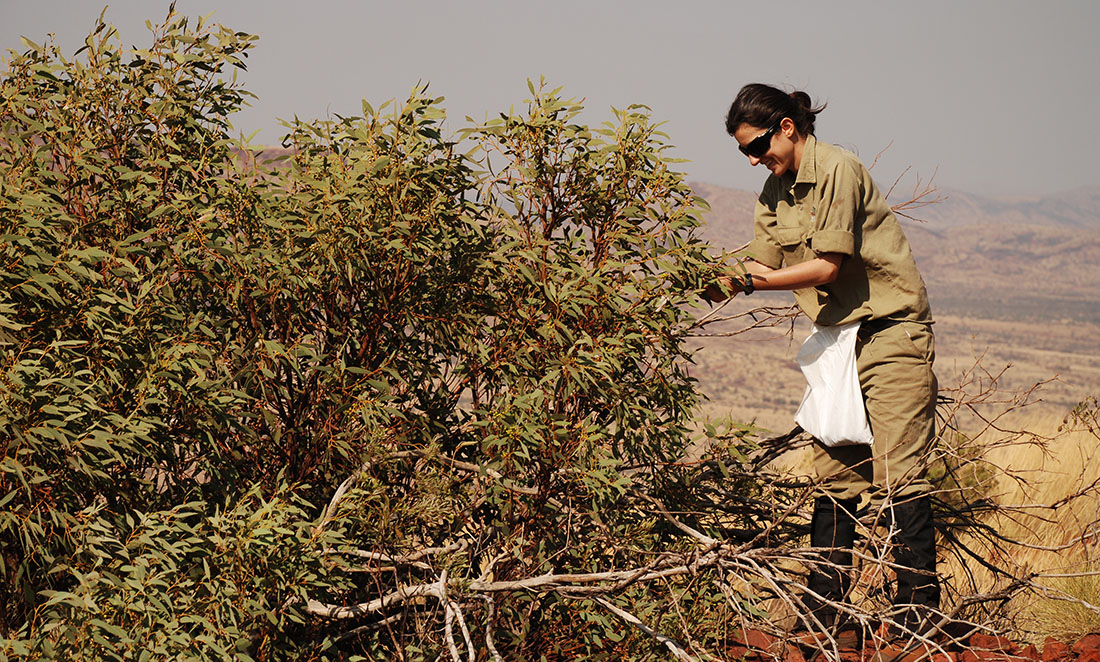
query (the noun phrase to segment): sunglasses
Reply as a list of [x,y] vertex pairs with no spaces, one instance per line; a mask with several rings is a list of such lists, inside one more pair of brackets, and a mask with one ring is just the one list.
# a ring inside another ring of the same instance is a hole
[[770,149],[772,136],[780,127],[781,120],[762,134],[745,145],[739,145],[738,148],[744,155],[754,158],[761,158]]

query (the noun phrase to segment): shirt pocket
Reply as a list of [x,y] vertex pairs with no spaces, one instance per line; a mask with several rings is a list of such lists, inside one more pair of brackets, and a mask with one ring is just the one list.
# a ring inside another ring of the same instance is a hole
[[775,237],[783,254],[784,260],[788,265],[800,263],[806,259],[806,255],[812,233],[812,215],[805,199],[796,195],[792,192],[777,205],[776,214]]

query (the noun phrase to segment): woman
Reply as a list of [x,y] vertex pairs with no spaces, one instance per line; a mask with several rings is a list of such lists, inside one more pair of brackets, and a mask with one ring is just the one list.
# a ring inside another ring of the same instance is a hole
[[[898,532],[896,620],[909,630],[926,629],[940,597],[936,568],[934,528],[929,491],[921,460],[933,442],[937,381],[931,369],[934,355],[932,320],[925,287],[899,223],[864,166],[854,154],[815,139],[814,120],[823,107],[814,108],[805,92],[786,93],[769,85],[751,84],[741,89],[729,111],[725,125],[753,166],[762,164],[771,172],[758,199],[746,275],[723,277],[706,292],[711,301],[757,290],[792,290],[800,309],[818,326],[860,322],[856,351],[856,364],[874,444],[827,447],[816,442],[813,461],[820,480],[811,527],[811,546],[836,549],[826,559],[839,566],[850,566],[855,534],[854,514],[862,493],[884,500]],[[843,599],[848,587],[848,573],[822,567],[812,570],[808,588],[831,601]],[[824,624],[833,625],[837,612],[809,596],[809,605]]]

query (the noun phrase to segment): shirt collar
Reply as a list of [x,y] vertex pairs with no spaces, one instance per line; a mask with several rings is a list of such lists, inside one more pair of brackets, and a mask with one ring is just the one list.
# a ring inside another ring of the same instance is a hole
[[811,134],[806,136],[806,141],[803,148],[799,170],[795,179],[794,184],[807,183],[816,184],[816,169],[815,165],[816,139],[814,135]]

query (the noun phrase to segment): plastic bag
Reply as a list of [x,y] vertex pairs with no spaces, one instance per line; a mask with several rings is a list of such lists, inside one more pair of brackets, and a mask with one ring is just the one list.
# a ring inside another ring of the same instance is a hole
[[796,423],[827,447],[873,443],[873,436],[868,422],[856,366],[855,345],[860,322],[836,326],[814,326],[798,353],[797,361],[807,381],[807,388],[795,416]]

